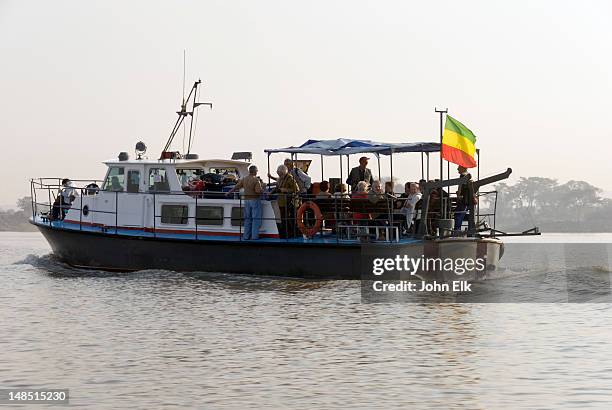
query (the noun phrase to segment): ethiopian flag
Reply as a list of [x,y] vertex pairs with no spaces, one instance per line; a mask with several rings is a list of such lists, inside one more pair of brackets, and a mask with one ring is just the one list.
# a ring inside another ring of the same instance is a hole
[[476,137],[470,130],[457,120],[447,115],[442,141],[442,157],[448,161],[462,166],[466,168],[471,168],[476,167],[476,163],[474,159]]

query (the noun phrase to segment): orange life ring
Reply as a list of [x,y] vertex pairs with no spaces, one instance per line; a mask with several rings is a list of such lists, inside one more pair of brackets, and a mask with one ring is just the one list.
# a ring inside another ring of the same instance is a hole
[[[320,230],[323,220],[323,216],[319,207],[317,204],[311,201],[307,201],[300,206],[297,211],[296,218],[298,227],[302,234],[308,237],[312,237]],[[307,227],[304,223],[304,215],[307,209],[313,210],[315,217],[315,224],[311,227]]]

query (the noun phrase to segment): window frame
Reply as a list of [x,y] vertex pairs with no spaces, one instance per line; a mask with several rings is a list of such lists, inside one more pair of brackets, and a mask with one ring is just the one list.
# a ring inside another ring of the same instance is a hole
[[[128,169],[126,175],[126,184],[125,191],[129,193],[139,193],[141,188],[141,171],[138,169]],[[137,184],[131,184],[130,181],[130,175],[135,172],[138,176]],[[129,187],[131,186],[135,186],[136,187],[136,191],[130,190]]]
[[[166,193],[171,192],[171,188],[169,179],[169,175],[172,173],[165,167],[156,166],[152,166],[148,168],[146,184],[147,184],[147,192],[152,193]],[[151,186],[151,178],[153,170],[163,170],[165,179],[164,183],[166,189],[155,189],[155,181]]]
[[[225,207],[222,205],[198,205],[195,209],[195,222],[196,226],[219,226],[221,227],[225,225]],[[215,219],[205,218],[199,216],[199,210],[204,208],[212,208],[221,210],[221,214],[220,223],[210,223],[210,221],[219,221],[219,219]],[[204,220],[208,223],[202,223],[201,220]]]
[[[160,206],[160,214],[159,216],[161,224],[172,225],[189,225],[189,204],[183,203],[161,203]],[[181,222],[170,222],[164,221],[164,207],[182,207],[187,212],[183,212],[184,216],[170,216],[170,218],[181,218]]]
[[[112,165],[108,167],[108,170],[105,178],[103,188],[102,186],[102,191],[115,192],[125,192],[126,188],[126,177],[125,166]],[[121,184],[122,188],[121,190],[114,190],[110,189],[110,182],[109,178],[113,176],[117,176],[119,175],[123,175],[123,183]],[[111,175],[111,173],[113,169],[118,169],[122,171],[123,172],[117,175]]]

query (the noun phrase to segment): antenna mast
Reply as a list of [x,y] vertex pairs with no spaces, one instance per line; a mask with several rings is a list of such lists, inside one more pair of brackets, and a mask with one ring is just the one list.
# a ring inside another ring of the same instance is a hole
[[[162,152],[160,159],[164,159],[164,152],[167,152],[182,123],[187,116],[191,116],[191,120],[189,136],[188,152],[189,154],[192,140],[193,122],[193,115],[196,108],[201,105],[207,105],[211,110],[214,104],[207,102],[206,103],[200,102],[196,102],[198,87],[202,82],[199,78],[193,85],[186,99],[183,96],[183,101],[181,105],[181,109],[177,112],[178,118],[172,130],[168,140]],[[187,111],[187,107],[192,96],[193,96],[191,111]]]

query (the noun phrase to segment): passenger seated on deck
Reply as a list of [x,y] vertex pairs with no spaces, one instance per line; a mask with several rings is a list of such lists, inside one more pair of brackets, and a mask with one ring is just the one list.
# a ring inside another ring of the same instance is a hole
[[418,183],[419,192],[422,194],[424,193],[425,185],[427,181],[424,179],[420,179]]
[[371,189],[368,193],[368,198],[370,202],[375,203],[385,198],[385,193],[383,190],[382,186],[381,181],[377,180],[373,182]]
[[416,215],[416,203],[420,200],[422,195],[419,191],[418,185],[415,183],[407,183],[405,187],[406,190],[404,199],[405,199],[399,211],[405,216],[405,230],[409,232],[413,232],[413,220]]
[[332,197],[334,200],[334,204],[336,211],[334,214],[334,223],[346,223],[351,220],[351,216],[349,211],[348,204],[350,200],[350,197],[347,191],[347,185],[342,183],[341,183],[336,186],[336,190]]
[[[378,204],[377,207],[380,207],[380,203],[384,204],[388,204],[388,212],[379,212],[371,215],[374,220],[373,225],[389,225],[390,221],[390,213],[392,205],[392,202],[385,203],[395,197],[394,196],[386,193],[383,189],[382,183],[376,179],[372,186],[372,190],[368,192],[368,197],[369,201],[373,204]],[[388,185],[386,182],[385,187]]]
[[329,191],[329,182],[324,180],[319,185],[319,191],[316,196],[316,199],[327,199],[331,197],[331,193]]
[[[351,199],[368,199],[368,183],[365,181],[359,181],[356,185],[356,190],[351,194]],[[353,218],[354,222],[358,224],[371,219],[371,215],[369,213],[365,213],[353,212]]]
[[336,192],[333,194],[334,198],[349,198],[349,195],[347,191],[347,185],[343,183],[339,183],[336,188]]
[[394,185],[392,181],[386,181],[384,185],[384,191],[386,195],[390,196],[395,197],[394,189]]

